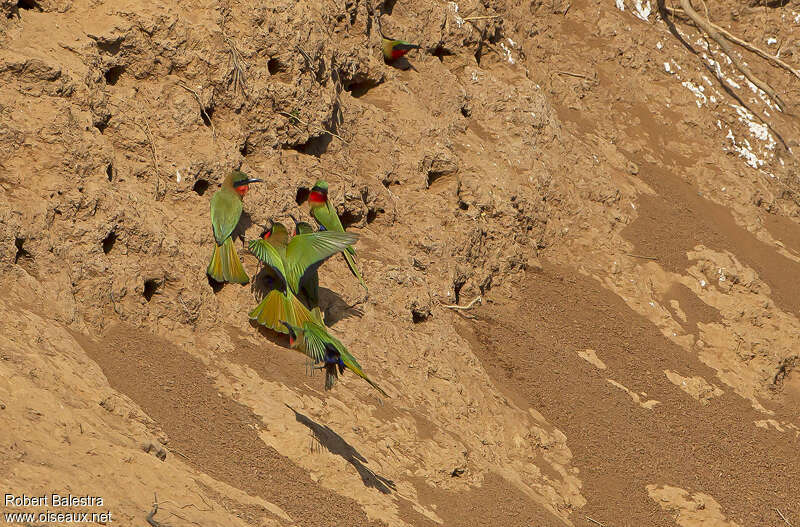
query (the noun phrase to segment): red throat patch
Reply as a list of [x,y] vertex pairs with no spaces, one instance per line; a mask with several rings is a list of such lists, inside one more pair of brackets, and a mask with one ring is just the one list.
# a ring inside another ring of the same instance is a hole
[[249,185],[242,185],[234,188],[236,191],[243,199],[247,193],[249,189]]
[[266,240],[270,237],[271,233],[271,231],[266,231],[263,235],[263,239]]
[[393,60],[399,58],[403,56],[411,50],[399,49],[393,49],[391,53],[391,56]]
[[318,205],[324,204],[327,200],[327,196],[326,196],[320,192],[314,191],[309,194],[308,200],[311,204]]
[[293,346],[295,341],[295,339],[290,336],[289,338],[289,342],[290,346]]

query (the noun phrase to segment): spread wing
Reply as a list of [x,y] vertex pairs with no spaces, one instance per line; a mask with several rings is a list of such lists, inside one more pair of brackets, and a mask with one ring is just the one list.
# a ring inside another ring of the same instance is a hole
[[272,269],[282,282],[282,290],[287,286],[286,273],[283,260],[277,250],[269,243],[265,240],[261,239],[256,239],[249,242],[249,251],[253,254],[266,265]]
[[222,245],[225,240],[230,236],[238,223],[242,212],[242,203],[238,196],[220,189],[212,197],[210,204],[212,225],[215,238],[218,245]]
[[356,241],[358,236],[352,233],[324,231],[313,233],[297,235],[290,242],[287,248],[286,261],[287,265],[285,277],[293,292],[297,292],[299,283],[306,271],[315,264],[323,261],[333,255],[344,250]]
[[325,357],[325,343],[327,332],[323,327],[313,322],[306,322],[303,327],[305,350],[305,354],[316,363],[324,362]]

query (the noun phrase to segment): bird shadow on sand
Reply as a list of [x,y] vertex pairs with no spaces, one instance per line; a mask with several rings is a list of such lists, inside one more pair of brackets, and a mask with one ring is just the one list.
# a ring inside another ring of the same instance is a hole
[[406,57],[401,57],[390,62],[387,62],[387,64],[396,69],[403,70],[401,71],[411,70],[417,72],[419,71],[408,61]]
[[280,333],[261,325],[256,320],[250,320],[250,325],[255,329],[257,329],[260,335],[271,342],[275,345],[282,348],[290,348],[287,335]]
[[286,404],[288,408],[294,412],[296,420],[308,428],[312,433],[314,438],[326,449],[330,452],[341,457],[355,468],[359,474],[365,486],[376,489],[383,494],[389,494],[396,489],[395,482],[377,474],[365,466],[367,460],[351,445],[329,427],[318,423]]
[[360,317],[364,314],[358,303],[350,306],[339,294],[327,288],[319,287],[319,303],[324,315],[324,321],[326,326],[331,327],[341,320],[355,316]]

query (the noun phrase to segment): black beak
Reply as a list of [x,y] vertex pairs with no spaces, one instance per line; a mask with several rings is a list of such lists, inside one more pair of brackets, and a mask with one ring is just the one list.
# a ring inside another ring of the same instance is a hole
[[295,224],[296,227],[298,223],[298,222],[296,218],[291,214],[289,214],[289,216],[293,221]]
[[240,182],[239,181],[239,185],[252,184],[250,183],[261,182],[263,181],[261,179],[253,178],[249,178],[245,180]]

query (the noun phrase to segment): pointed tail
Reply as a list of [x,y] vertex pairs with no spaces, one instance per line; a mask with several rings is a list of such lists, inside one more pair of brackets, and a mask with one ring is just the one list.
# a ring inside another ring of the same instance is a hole
[[374,382],[365,374],[356,360],[349,352],[341,353],[341,349],[340,352],[344,365],[354,373],[363,379],[374,388],[380,392],[383,396],[389,398],[390,396],[378,385]]
[[232,238],[228,237],[221,246],[215,244],[215,248],[211,260],[207,269],[207,274],[213,279],[218,282],[227,282],[243,284],[247,284],[249,280],[236,251]]
[[249,314],[249,318],[277,332],[284,333],[289,333],[282,321],[286,321],[294,326],[302,328],[304,323],[313,320],[312,315],[299,299],[291,293],[284,293],[278,290],[272,290],[268,294]]
[[[351,252],[350,250],[346,250],[342,252],[342,253],[352,273],[358,280],[361,286],[368,292],[368,289],[356,265],[354,257],[354,250]],[[348,249],[352,249],[350,246]]]
[[331,390],[335,384],[338,379],[337,364],[333,363],[325,364],[326,375],[325,384],[325,390]]

